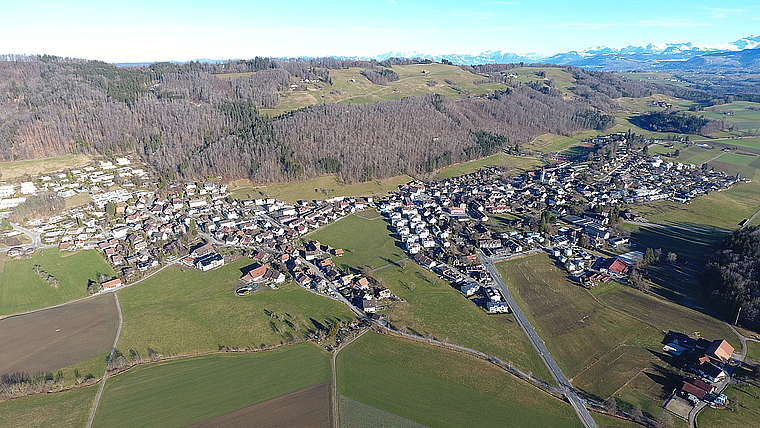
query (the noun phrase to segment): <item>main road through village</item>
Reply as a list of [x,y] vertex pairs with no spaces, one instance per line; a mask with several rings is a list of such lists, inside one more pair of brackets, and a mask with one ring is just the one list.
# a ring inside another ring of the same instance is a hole
[[497,286],[503,294],[518,323],[525,332],[536,349],[562,391],[580,418],[583,424],[587,428],[599,428],[590,413],[583,403],[583,401],[575,391],[553,358],[548,351],[544,343],[537,334],[521,310],[518,306],[505,285],[500,275],[493,265],[494,260],[486,256],[478,250],[478,254],[484,265]]

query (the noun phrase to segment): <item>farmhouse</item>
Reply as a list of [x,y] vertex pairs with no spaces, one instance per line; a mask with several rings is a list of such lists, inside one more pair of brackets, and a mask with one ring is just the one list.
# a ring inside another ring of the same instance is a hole
[[716,360],[721,363],[727,363],[731,357],[734,349],[727,341],[723,340],[714,340],[710,345],[705,351],[705,354],[709,357]]
[[114,289],[121,286],[123,281],[119,278],[115,278],[108,281],[102,283],[101,286],[103,290],[109,290]]

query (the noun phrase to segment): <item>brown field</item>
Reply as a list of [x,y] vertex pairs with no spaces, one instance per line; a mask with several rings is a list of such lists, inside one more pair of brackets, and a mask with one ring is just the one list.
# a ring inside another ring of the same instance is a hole
[[0,373],[8,373],[23,371],[32,374],[56,370],[105,353],[109,351],[113,343],[118,325],[118,316],[113,295],[108,294],[68,305],[4,319],[0,321]]
[[245,428],[249,427],[268,428],[288,427],[293,428],[328,428],[332,426],[330,395],[330,382],[325,382],[318,385],[261,403],[194,425],[191,428]]

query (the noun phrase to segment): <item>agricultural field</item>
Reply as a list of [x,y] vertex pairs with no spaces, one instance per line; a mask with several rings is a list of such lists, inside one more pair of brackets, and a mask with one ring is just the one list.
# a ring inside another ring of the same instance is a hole
[[118,326],[118,313],[113,294],[106,294],[67,305],[46,310],[0,320],[0,349],[4,349],[0,356],[0,374],[24,371],[28,373],[49,372],[107,353],[111,349]]
[[[98,281],[100,274],[114,276],[114,271],[97,251],[93,250],[78,251],[73,253],[62,253],[53,248],[39,251],[29,258],[15,259],[5,259],[0,274],[0,316],[15,314],[46,307],[87,296],[87,287],[90,281]],[[34,265],[39,265],[44,272],[54,277],[57,281],[57,285],[51,284],[34,271]]]
[[720,105],[708,108],[704,111],[697,113],[710,119],[724,121],[734,126],[737,132],[757,132],[760,128],[760,111],[754,109],[760,108],[760,103],[749,102],[745,101],[738,101],[733,103]]
[[402,66],[393,66],[392,70],[399,75],[399,79],[384,86],[374,84],[361,74],[363,68],[329,69],[332,85],[324,83],[308,84],[305,91],[294,91],[280,92],[280,103],[273,109],[261,109],[262,113],[274,116],[309,106],[326,103],[356,103],[360,104],[428,94],[439,94],[454,98],[460,98],[471,95],[491,92],[505,88],[505,84],[489,83],[476,85],[475,81],[484,80],[483,76],[477,75],[464,70],[457,66],[438,64],[417,64]]
[[386,179],[360,183],[346,184],[342,183],[336,175],[327,175],[310,180],[265,186],[256,186],[247,180],[239,180],[230,184],[229,189],[231,197],[238,199],[249,199],[270,197],[292,203],[303,200],[323,199],[340,196],[350,196],[354,197],[365,196],[385,196],[388,192],[398,190],[398,186],[413,180],[410,176],[403,175]]
[[673,73],[655,72],[626,72],[617,74],[628,79],[642,81],[651,83],[668,84],[677,86],[690,87],[690,84],[678,78]]
[[752,182],[739,184],[730,189],[698,197],[686,205],[670,201],[658,201],[636,206],[632,208],[651,222],[668,225],[714,229],[732,230],[738,228],[741,221],[750,218],[760,207],[760,182],[754,178]]
[[305,343],[271,351],[243,354],[216,354],[142,365],[110,379],[106,386],[93,426],[114,428],[139,426],[144,427],[178,428],[203,422],[326,382],[330,376],[330,356],[313,344]]
[[531,321],[564,372],[570,379],[605,355],[612,349],[647,328],[646,324],[603,306],[592,297],[586,289],[570,281],[564,271],[555,266],[546,254],[541,253],[530,257],[506,261],[497,265],[506,285],[511,289],[517,302]]
[[[624,313],[649,325],[659,332],[672,330],[691,334],[696,333],[709,340],[724,339],[737,349],[741,349],[741,344],[737,337],[725,323],[714,317],[703,313],[636,290],[616,283],[611,283],[603,290],[593,293],[595,298],[608,307]],[[658,344],[663,335],[658,334]]]
[[700,335],[708,339],[727,339],[734,347],[741,348],[737,338],[724,323],[704,313],[684,307],[653,295],[646,294],[617,283],[596,286],[589,291],[558,276],[563,274],[546,255],[537,255],[530,258],[504,262],[498,265],[506,282],[513,291],[515,298],[565,372],[579,390],[603,400],[614,395],[620,407],[626,410],[640,404],[645,413],[655,419],[662,417],[660,410],[664,396],[671,391],[675,379],[670,357],[661,352],[663,332],[671,330]]
[[428,426],[397,415],[341,395],[338,397],[339,403],[339,420],[341,428],[377,428],[381,427],[394,428],[429,428]]
[[0,176],[4,180],[13,180],[26,176],[34,176],[72,168],[78,168],[86,165],[92,162],[92,157],[84,155],[71,155],[69,156],[11,162],[4,162],[0,163]]
[[[489,427],[578,427],[582,425],[570,406],[503,371],[487,361],[465,354],[385,335],[367,333],[342,350],[337,359],[338,394],[426,425],[444,428],[468,426]],[[367,382],[376,378],[378,382]]]
[[405,301],[395,302],[382,301],[389,321],[395,328],[407,329],[411,333],[423,336],[429,336],[491,354],[505,361],[511,361],[521,369],[532,372],[537,377],[548,382],[552,380],[546,368],[539,360],[534,349],[512,316],[508,314],[488,314],[444,280],[423,268],[412,260],[400,260],[406,257],[387,228],[387,224],[383,219],[367,220],[351,216],[321,230],[310,237],[337,248],[343,248],[347,253],[342,257],[332,259],[340,268],[360,272],[366,268],[375,269],[369,274]]
[[7,428],[45,428],[53,426],[63,428],[81,428],[86,426],[97,391],[97,385],[64,392],[52,394],[39,395],[0,403],[0,426]]
[[330,391],[330,383],[327,382],[261,403],[194,425],[190,428],[247,428],[253,426],[257,428],[277,428],[281,427],[296,428],[309,428],[322,427],[326,428],[332,426]]
[[[710,253],[714,244],[726,236],[728,232],[720,230],[708,229],[689,229],[674,227],[657,227],[642,226],[633,228],[631,239],[636,245],[635,249],[643,252],[647,248],[661,248],[664,254],[671,252],[677,254],[679,261],[701,262],[704,255]],[[682,203],[677,206],[683,207]]]
[[231,348],[260,348],[306,338],[316,330],[318,324],[323,326],[341,321],[352,321],[356,316],[342,303],[312,293],[289,282],[281,285],[275,290],[265,287],[250,296],[240,298],[233,293],[243,268],[251,264],[251,259],[242,259],[209,272],[171,267],[140,283],[118,292],[125,321],[118,346],[126,354],[130,348],[144,356],[148,346],[164,355],[180,355],[218,350],[222,345]]

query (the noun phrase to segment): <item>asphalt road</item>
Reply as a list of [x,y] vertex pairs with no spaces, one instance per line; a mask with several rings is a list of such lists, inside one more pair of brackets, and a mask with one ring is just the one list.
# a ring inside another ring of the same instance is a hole
[[544,343],[537,334],[512,297],[504,283],[500,275],[493,265],[491,260],[478,251],[478,254],[495,284],[503,294],[517,321],[531,341],[562,391],[576,412],[586,428],[598,428],[596,423],[578,395],[553,358],[548,351]]

